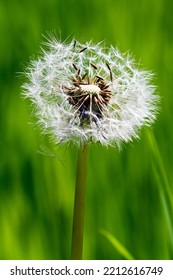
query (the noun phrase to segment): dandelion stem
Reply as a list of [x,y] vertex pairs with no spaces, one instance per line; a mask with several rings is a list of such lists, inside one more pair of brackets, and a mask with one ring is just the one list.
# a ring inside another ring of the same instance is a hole
[[83,251],[83,245],[84,225],[84,220],[85,200],[86,179],[87,173],[87,160],[88,150],[88,146],[87,144],[79,148],[77,166],[76,182],[75,195],[74,204],[73,221],[72,240],[71,255],[71,259],[74,260],[80,260],[82,259]]

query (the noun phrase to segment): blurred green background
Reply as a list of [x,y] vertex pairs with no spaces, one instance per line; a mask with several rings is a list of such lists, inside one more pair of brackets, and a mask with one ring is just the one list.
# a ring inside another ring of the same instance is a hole
[[173,259],[173,158],[172,104],[173,100],[173,0],[48,0],[0,0],[0,7],[0,136],[0,259],[68,259],[70,255],[70,246],[77,149],[72,146],[60,146],[56,151],[59,159],[39,153],[41,145],[54,152],[54,147],[32,125],[31,109],[26,101],[21,98],[21,85],[24,79],[20,73],[24,71],[31,58],[39,56],[40,44],[48,34],[53,33],[63,40],[70,36],[84,42],[91,39],[95,42],[103,40],[108,44],[112,44],[119,47],[122,52],[129,50],[135,57],[136,61],[141,63],[145,69],[151,70],[156,74],[154,80],[161,97],[161,109],[156,123],[153,128],[142,129],[141,140],[125,145],[120,153],[114,148],[106,148],[99,145],[93,145],[90,150],[87,196],[84,253],[84,259],[124,259],[121,253],[100,233],[100,229],[104,229],[112,234],[137,259]]

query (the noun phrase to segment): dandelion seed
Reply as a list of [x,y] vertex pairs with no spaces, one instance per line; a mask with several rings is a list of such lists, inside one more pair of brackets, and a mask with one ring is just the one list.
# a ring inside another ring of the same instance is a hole
[[152,75],[148,72],[137,69],[132,59],[128,56],[122,54],[115,48],[104,49],[100,43],[96,45],[89,42],[84,45],[76,41],[66,44],[54,40],[48,43],[48,50],[44,50],[43,55],[38,61],[33,61],[28,69],[27,77],[29,81],[23,86],[25,96],[31,99],[36,108],[39,124],[43,126],[43,131],[49,133],[54,136],[56,143],[61,143],[71,141],[79,144],[91,141],[100,143],[104,145],[115,145],[120,146],[121,143],[130,141],[137,137],[139,129],[144,125],[150,125],[155,119],[157,111],[157,102],[158,98],[155,94],[155,88],[151,82]]

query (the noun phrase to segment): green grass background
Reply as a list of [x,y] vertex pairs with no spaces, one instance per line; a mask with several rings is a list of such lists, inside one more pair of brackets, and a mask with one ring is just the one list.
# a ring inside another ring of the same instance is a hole
[[112,44],[119,47],[122,52],[129,50],[135,57],[136,61],[141,63],[145,69],[153,70],[155,74],[154,82],[161,97],[161,109],[156,123],[152,129],[142,129],[140,140],[123,146],[122,152],[118,151],[114,148],[106,148],[99,145],[93,145],[90,149],[85,230],[84,259],[123,259],[121,252],[113,247],[105,237],[100,233],[100,229],[104,229],[113,235],[132,254],[135,259],[173,259],[173,145],[172,115],[173,88],[173,0],[48,0],[0,0],[0,7],[0,259],[68,259],[70,255],[70,245],[77,148],[72,146],[62,146],[56,151],[59,159],[43,155],[37,152],[43,144],[51,151],[55,148],[32,125],[31,109],[26,101],[21,98],[21,91],[20,87],[24,80],[19,73],[23,72],[30,59],[39,55],[40,43],[44,41],[43,35],[53,33],[63,40],[70,36],[83,41],[92,39],[95,43],[104,39],[107,44]]

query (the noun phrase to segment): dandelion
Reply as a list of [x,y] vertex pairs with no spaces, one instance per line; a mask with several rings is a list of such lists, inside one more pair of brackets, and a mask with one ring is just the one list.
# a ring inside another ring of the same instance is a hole
[[122,55],[118,50],[111,47],[108,49],[104,49],[101,44],[94,45],[90,42],[84,44],[74,41],[67,45],[54,40],[48,44],[49,46],[49,51],[43,51],[43,56],[36,61],[32,62],[27,74],[29,82],[24,85],[24,92],[25,96],[31,99],[35,106],[38,119],[38,124],[41,125],[44,132],[54,136],[56,143],[73,142],[78,144],[92,142],[98,142],[104,145],[116,145],[120,146],[122,142],[127,142],[138,137],[139,129],[144,125],[149,125],[154,121],[156,113],[156,102],[157,98],[154,94],[155,88],[150,82],[151,78],[151,74],[145,71],[141,71],[136,68],[133,60],[127,55]]
[[73,142],[79,146],[79,150],[76,185],[76,192],[74,212],[72,252],[73,258],[81,258],[82,256],[84,203],[87,162],[87,149],[88,143],[100,143],[107,146],[114,146],[121,147],[122,142],[128,142],[138,137],[139,130],[145,125],[151,125],[156,118],[157,108],[157,102],[158,98],[155,94],[155,87],[151,82],[152,74],[146,71],[140,70],[136,67],[135,63],[129,54],[124,55],[112,46],[108,48],[104,47],[101,43],[95,45],[91,42],[82,44],[74,40],[69,44],[62,43],[54,39],[48,43],[48,50],[43,50],[43,54],[41,58],[36,61],[32,61],[27,73],[28,82],[23,86],[24,90],[24,95],[31,100],[34,105],[39,125],[41,125],[43,132],[51,135],[57,144],[68,142]]

